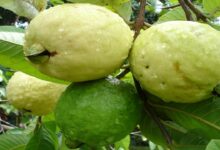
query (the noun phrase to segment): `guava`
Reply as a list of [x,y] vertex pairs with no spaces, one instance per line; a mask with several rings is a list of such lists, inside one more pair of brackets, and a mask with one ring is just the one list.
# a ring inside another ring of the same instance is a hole
[[21,109],[31,113],[35,115],[39,115],[39,116],[48,114],[48,113],[52,112],[60,95],[64,91],[67,86],[67,85],[60,84],[42,80],[32,76],[26,74],[22,72],[16,72],[10,79],[6,88],[6,95],[9,102],[15,107],[19,109]]
[[141,101],[138,96],[136,92],[134,87],[130,84],[121,81],[117,79],[101,79],[97,80],[91,81],[86,82],[74,83],[69,86],[61,96],[56,106],[55,111],[55,119],[57,124],[70,144],[72,140],[74,144],[75,143],[84,143],[90,146],[94,147],[98,146],[102,146],[114,143],[119,140],[123,138],[131,132],[136,126],[140,120],[142,116],[143,109]]
[[190,103],[197,102],[211,97],[213,89],[216,85],[220,83],[220,42],[217,40],[220,36],[219,32],[208,25],[196,22],[184,21],[171,21],[152,26],[152,27],[142,32],[138,37],[135,42],[129,59],[131,64],[131,69],[135,77],[140,83],[145,90],[167,102]]
[[120,67],[128,56],[129,50],[132,44],[133,36],[133,32],[120,16],[104,7],[88,4],[64,4],[53,7],[42,12],[32,20],[26,31],[25,37],[24,54],[41,72],[54,77],[65,80],[77,82],[97,79],[105,77]]

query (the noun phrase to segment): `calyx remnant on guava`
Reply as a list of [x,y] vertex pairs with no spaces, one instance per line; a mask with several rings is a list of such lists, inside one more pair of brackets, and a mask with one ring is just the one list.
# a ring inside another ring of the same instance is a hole
[[142,109],[142,104],[133,86],[116,79],[107,80],[103,79],[98,80],[80,83],[74,83],[69,86],[61,96],[56,106],[55,111],[55,119],[58,125],[69,143],[76,141],[81,142],[87,144],[91,146],[102,146],[112,144],[117,141],[123,138],[131,132],[135,128],[141,117]]
[[128,26],[119,15],[116,14],[106,8],[99,6],[88,4],[65,4],[53,7],[42,12],[32,20],[26,31],[25,37],[24,54],[40,71],[48,75],[62,79],[77,82],[97,79],[102,78],[113,72],[120,67],[128,56],[129,50],[132,44],[133,37],[133,33]]
[[19,109],[21,109],[29,112],[35,115],[45,115],[53,111],[54,108],[58,99],[61,94],[65,89],[68,86],[64,85],[55,83],[47,81],[42,80],[32,76],[26,74],[22,72],[16,72],[10,79],[6,88],[6,93],[8,101],[14,106]]
[[130,56],[131,70],[144,89],[157,96],[168,103],[170,101],[184,103],[190,103],[200,101],[211,97],[213,88],[220,83],[220,43],[218,40],[220,33],[208,25],[196,22],[184,21],[171,21],[155,25],[140,34],[136,40]]

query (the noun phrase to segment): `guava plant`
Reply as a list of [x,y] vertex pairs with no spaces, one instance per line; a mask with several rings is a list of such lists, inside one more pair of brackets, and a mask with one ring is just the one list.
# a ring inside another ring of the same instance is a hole
[[[9,81],[3,80],[7,83],[6,92],[6,102],[21,111],[32,115],[34,120],[24,126],[15,126],[1,119],[0,128],[3,132],[0,136],[0,149],[33,150],[101,149],[138,149],[134,143],[134,135],[137,134],[147,145],[143,149],[158,150],[209,150],[220,149],[220,100],[219,95],[220,73],[219,69],[220,63],[219,36],[220,24],[218,18],[220,14],[220,0],[136,0],[50,0],[1,0],[0,6],[18,15],[14,25],[6,26],[3,22],[0,28],[0,65],[9,68],[15,72]],[[22,30],[18,24],[20,16],[29,25]]]

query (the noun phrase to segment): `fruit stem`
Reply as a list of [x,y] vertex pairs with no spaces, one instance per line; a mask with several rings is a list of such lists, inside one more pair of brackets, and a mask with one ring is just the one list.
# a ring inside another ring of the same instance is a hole
[[[135,85],[137,91],[140,97],[144,103],[145,108],[145,112],[148,113],[158,126],[160,128],[161,132],[166,140],[167,143],[171,150],[172,141],[171,137],[164,126],[162,124],[160,120],[151,106],[147,101],[147,97],[141,87],[139,83],[135,78],[133,75],[133,78]],[[134,39],[135,40],[139,34],[141,29],[144,25],[144,16],[145,12],[146,0],[140,0],[140,9],[137,17],[135,21],[134,28],[135,32]]]
[[170,146],[172,145],[172,139],[165,127],[163,125],[158,117],[151,106],[147,101],[147,97],[145,93],[142,89],[138,81],[134,78],[133,77],[135,85],[135,86],[140,97],[144,103],[145,109],[144,109],[146,113],[148,113],[154,121],[158,126],[161,131],[161,132],[163,135],[169,147]]
[[200,21],[200,19],[205,22],[207,22],[207,16],[204,15],[200,10],[195,7],[193,3],[189,0],[185,0],[185,4],[189,7],[196,16],[198,21],[199,19]]
[[185,13],[186,19],[189,21],[193,21],[193,18],[190,10],[186,4],[185,0],[178,0],[179,2],[179,3],[183,9]]
[[139,34],[141,29],[144,25],[145,17],[144,18],[145,12],[146,0],[140,0],[140,9],[137,17],[134,24],[134,32],[135,30],[134,41]]
[[170,9],[175,8],[181,6],[180,4],[177,4],[175,5],[163,7],[161,8],[164,9]]
[[127,68],[122,71],[117,75],[116,76],[117,79],[119,79],[123,78],[126,74],[130,72],[130,70],[131,69]]
[[42,117],[40,115],[37,119],[36,125],[34,131],[35,134],[40,127],[42,123]]

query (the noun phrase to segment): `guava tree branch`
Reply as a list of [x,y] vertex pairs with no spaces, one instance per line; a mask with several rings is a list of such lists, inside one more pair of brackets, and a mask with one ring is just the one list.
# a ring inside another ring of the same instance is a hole
[[[133,77],[133,78],[135,85],[137,91],[140,97],[144,103],[144,105],[146,113],[148,113],[158,126],[160,128],[161,132],[163,135],[168,145],[168,146],[172,144],[172,140],[169,134],[166,129],[162,124],[160,120],[153,109],[149,104],[147,100],[147,96],[146,96],[144,91],[142,89],[138,81]],[[135,40],[139,34],[141,29],[144,25],[144,16],[145,10],[146,0],[140,0],[140,8],[139,13],[135,21],[134,28],[135,32],[134,39]]]
[[193,18],[190,10],[186,4],[184,0],[178,0],[179,2],[179,3],[183,9],[185,13],[187,21],[188,20],[189,21],[193,21]]
[[[145,12],[146,0],[139,0],[140,4],[140,9],[137,17],[135,21],[134,26],[133,28],[135,32],[134,37],[134,41],[136,38],[139,34],[141,29],[145,24],[144,22],[145,20],[144,16]],[[117,75],[116,78],[120,79],[124,77],[130,70],[131,69],[127,68],[126,69]]]
[[18,127],[8,122],[1,119],[1,116],[0,118],[0,124],[2,124],[2,123],[11,127],[17,128]]
[[129,64],[125,64],[120,68],[124,70],[122,71],[118,74],[117,73],[116,78],[120,79],[124,77],[126,74],[130,72],[130,65]]
[[145,108],[145,112],[149,114],[154,121],[158,126],[161,132],[165,139],[168,146],[171,146],[172,144],[172,139],[170,135],[166,129],[163,125],[153,109],[149,103],[148,103],[146,94],[145,93],[140,86],[140,85],[136,79],[134,77],[135,86],[141,99],[143,100]]
[[197,20],[201,20],[200,19],[205,22],[207,22],[207,18],[208,20],[207,16],[204,15],[200,10],[195,7],[193,3],[189,0],[185,0],[185,4],[191,9],[194,14],[195,12],[195,14],[197,18]]
[[118,79],[119,79],[123,78],[126,74],[130,72],[130,69],[129,68],[125,68],[124,70],[119,73],[116,77]]
[[175,8],[181,6],[180,4],[177,4],[175,5],[163,7],[161,8],[164,9],[168,9]]
[[145,12],[146,0],[140,0],[140,9],[137,17],[134,24],[134,28],[133,28],[135,32],[134,39],[136,39],[136,38],[139,34],[141,29],[144,25],[144,23],[145,17],[144,19]]

